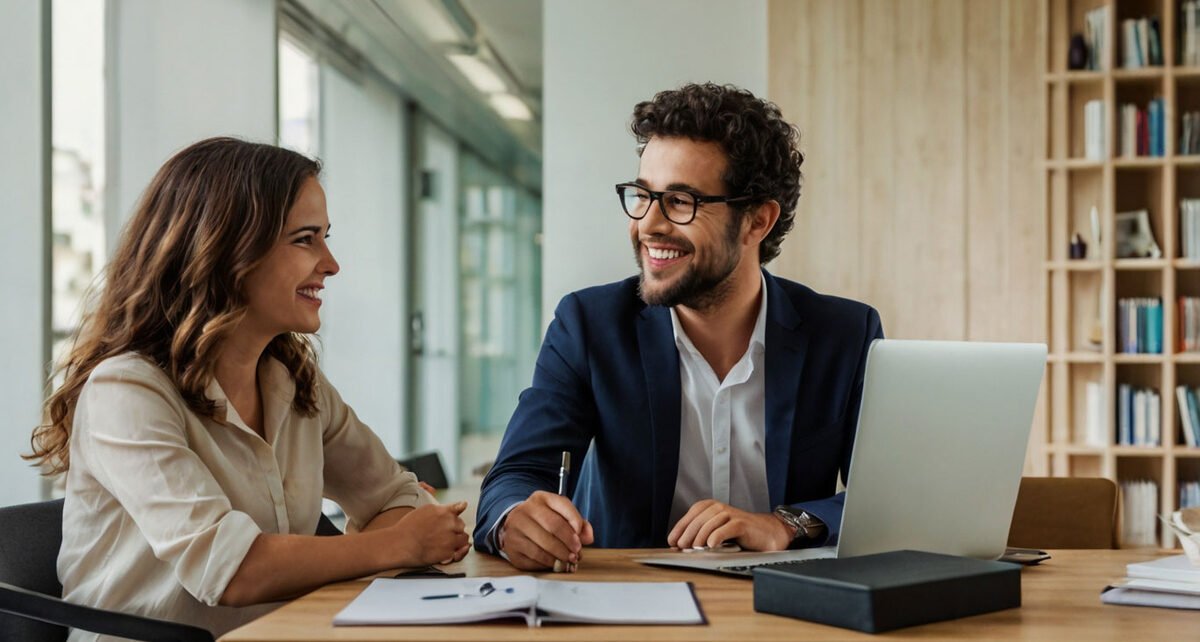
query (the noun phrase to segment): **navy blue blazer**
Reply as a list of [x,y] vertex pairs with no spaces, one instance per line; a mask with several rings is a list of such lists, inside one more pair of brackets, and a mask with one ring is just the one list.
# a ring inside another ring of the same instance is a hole
[[[593,524],[596,547],[665,547],[678,467],[681,401],[679,359],[668,308],[646,305],[637,294],[638,278],[632,277],[620,282],[581,290],[563,298],[548,329],[536,363],[532,386],[523,392],[503,438],[495,464],[483,481],[474,540],[479,551],[498,553],[487,536],[502,513],[537,490],[556,491],[561,451],[570,451],[573,462],[584,462],[572,471],[568,491],[583,516]],[[771,506],[787,503],[809,511],[829,527],[828,543],[835,542],[840,526],[844,494],[835,494],[838,472],[848,472],[862,391],[866,354],[872,340],[884,336],[877,311],[859,302],[819,294],[804,286],[764,272],[768,302],[765,332],[765,446],[767,479]]]

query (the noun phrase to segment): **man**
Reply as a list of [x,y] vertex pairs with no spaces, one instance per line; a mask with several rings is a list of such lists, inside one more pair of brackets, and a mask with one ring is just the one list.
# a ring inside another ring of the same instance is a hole
[[[772,276],[760,267],[778,255],[783,237],[792,228],[800,187],[799,133],[783,120],[777,107],[735,87],[703,84],[663,92],[635,107],[631,127],[639,145],[640,163],[637,180],[616,185],[641,275],[567,295],[559,305],[541,348],[531,386],[523,393],[503,439],[496,462],[483,483],[474,542],[479,550],[503,555],[519,569],[534,570],[578,563],[583,545],[610,547],[714,547],[730,541],[745,549],[766,551],[836,541],[844,496],[835,493],[838,471],[848,471],[869,344],[882,335],[878,313],[864,304],[818,294],[802,285]],[[561,452],[584,462],[565,496],[555,494]]]

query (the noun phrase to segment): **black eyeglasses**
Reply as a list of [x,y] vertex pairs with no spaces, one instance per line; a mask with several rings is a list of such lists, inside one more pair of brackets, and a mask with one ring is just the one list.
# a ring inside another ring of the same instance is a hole
[[699,205],[709,203],[731,203],[753,199],[751,195],[735,197],[712,196],[683,191],[673,190],[657,192],[635,183],[619,183],[615,187],[624,211],[631,219],[639,220],[645,217],[654,201],[658,201],[662,212],[670,222],[680,225],[687,225],[694,220]]

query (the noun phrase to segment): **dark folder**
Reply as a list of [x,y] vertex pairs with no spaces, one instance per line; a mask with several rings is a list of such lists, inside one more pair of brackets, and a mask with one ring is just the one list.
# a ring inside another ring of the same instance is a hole
[[906,550],[840,559],[820,559],[759,567],[753,570],[755,611],[782,615],[872,633],[921,624],[957,618],[1020,606],[1020,566],[1009,563]]

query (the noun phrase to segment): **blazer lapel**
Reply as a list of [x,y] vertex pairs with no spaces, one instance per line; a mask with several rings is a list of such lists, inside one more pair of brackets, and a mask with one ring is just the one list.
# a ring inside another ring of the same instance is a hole
[[808,341],[808,333],[799,330],[802,320],[788,295],[772,275],[764,270],[768,300],[768,317],[765,330],[765,440],[767,478],[770,501],[772,506],[784,503],[785,499],[794,422],[801,378]]
[[665,545],[677,473],[680,447],[680,380],[678,355],[668,308],[648,305],[640,314],[637,325],[639,348],[648,397],[653,448],[652,454],[653,486],[651,490],[651,535],[656,545]]

